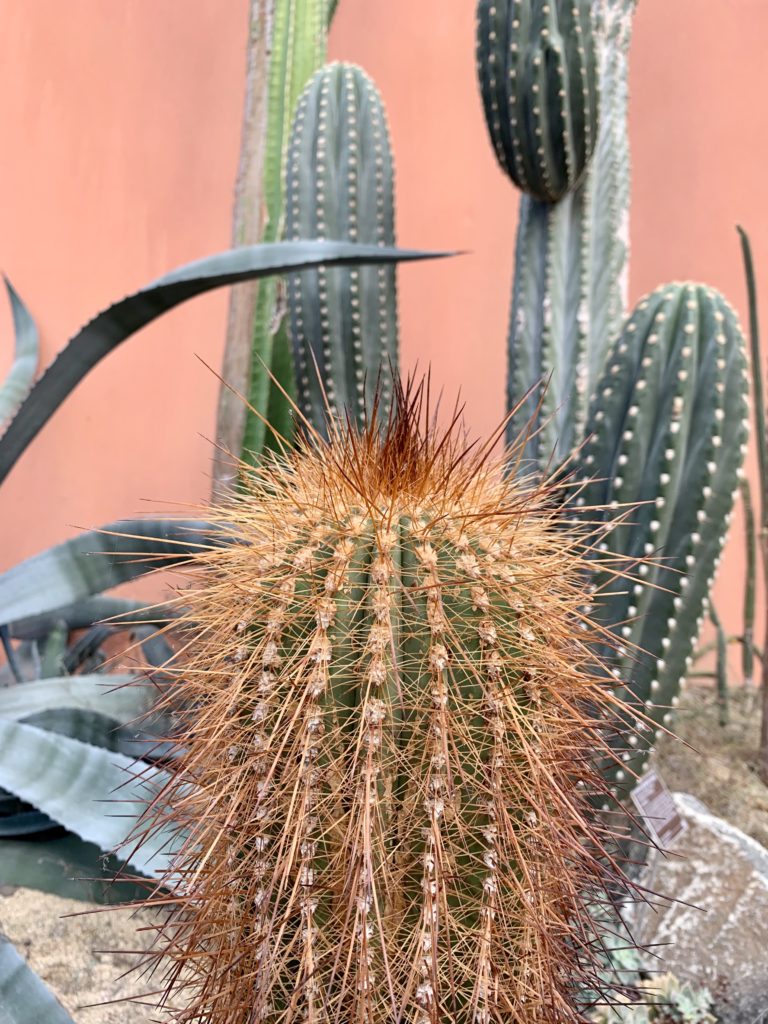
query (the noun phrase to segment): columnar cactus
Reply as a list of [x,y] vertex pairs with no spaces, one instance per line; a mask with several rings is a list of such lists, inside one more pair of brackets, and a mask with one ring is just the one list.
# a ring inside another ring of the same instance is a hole
[[[510,442],[533,422],[536,429],[530,436],[525,455],[543,467],[566,458],[580,442],[586,418],[589,397],[600,374],[610,342],[619,334],[626,307],[626,264],[628,248],[629,154],[626,125],[628,53],[635,0],[593,0],[591,22],[597,53],[601,99],[599,125],[594,134],[594,151],[583,179],[554,203],[526,195],[521,196],[515,257],[515,270],[509,328],[508,409],[516,409],[508,428]],[[511,5],[479,1],[480,32],[485,31],[486,9],[507,10]],[[544,0],[524,4],[539,14],[547,8],[550,19],[556,7]],[[575,23],[569,47],[579,49],[584,32],[576,34]],[[485,106],[493,135],[493,113]],[[481,82],[486,73],[480,64]],[[537,101],[538,91],[529,100]]]
[[[393,168],[385,110],[374,84],[360,68],[337,63],[322,68],[312,79],[300,99],[292,131],[286,176],[287,239],[323,238],[391,245],[395,242],[394,221]],[[289,283],[290,328],[300,410],[318,430],[324,431],[327,412],[346,412],[362,423],[372,408],[374,392],[378,395],[378,411],[385,420],[391,404],[393,379],[398,367],[396,273],[393,267],[325,268],[296,275]]]
[[[580,467],[588,482],[578,500],[588,519],[595,519],[594,506],[608,506],[606,515],[621,516],[602,546],[624,561],[633,584],[596,574],[596,617],[616,633],[619,659],[613,658],[620,693],[661,726],[671,724],[671,715],[702,622],[739,483],[747,433],[747,384],[745,342],[735,312],[719,293],[701,284],[672,284],[660,288],[639,302],[613,350],[593,399]],[[620,767],[614,777],[624,787],[643,764],[654,734],[631,718],[628,723],[634,755],[624,754],[630,772]],[[611,660],[610,649],[603,650],[604,659]]]
[[598,118],[598,70],[594,21],[589,0],[480,0],[477,13],[477,58],[481,90],[490,137],[500,165],[518,187],[540,201],[556,202],[573,189],[583,175],[596,142]]
[[[270,0],[265,18],[269,36],[269,63],[266,96],[254,101],[266,101],[264,133],[264,160],[262,190],[258,205],[263,207],[264,222],[259,241],[270,243],[280,240],[285,220],[284,176],[291,124],[296,103],[311,76],[326,59],[328,27],[335,5],[326,0]],[[279,279],[267,279],[259,285],[254,316],[250,369],[247,389],[248,405],[242,443],[242,458],[249,464],[259,459],[264,449],[281,445],[274,435],[290,437],[292,429],[292,408],[280,389],[292,386],[290,346],[285,326],[283,284]],[[219,435],[227,419],[233,415],[232,405],[242,400],[223,386],[220,400]],[[254,157],[250,151],[243,156],[246,161]]]
[[589,798],[603,784],[589,767],[616,701],[594,672],[590,629],[582,614],[584,565],[579,537],[568,534],[546,487],[526,489],[489,462],[489,450],[467,450],[460,430],[435,437],[418,393],[403,397],[385,432],[331,423],[328,443],[317,437],[253,475],[248,491],[216,514],[240,543],[203,552],[190,562],[191,587],[183,593],[188,631],[180,670],[193,712],[184,736],[184,769],[161,791],[144,826],[150,835],[165,818],[178,828],[183,844],[164,879],[175,914],[161,927],[154,955],[166,960],[171,990],[179,979],[179,1022],[309,1021],[558,1024],[586,1021],[585,992],[603,966],[588,907],[629,885],[605,849],[605,831],[593,821]]

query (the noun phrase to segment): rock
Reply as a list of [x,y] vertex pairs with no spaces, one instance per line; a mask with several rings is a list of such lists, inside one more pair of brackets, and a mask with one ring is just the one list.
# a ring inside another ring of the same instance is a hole
[[675,902],[652,900],[653,906],[638,907],[632,914],[634,937],[659,957],[652,969],[671,972],[681,979],[709,989],[715,1000],[718,1017],[724,1024],[761,1024],[768,1021],[768,850],[736,828],[711,814],[701,802],[690,795],[675,793],[675,803],[688,827],[666,855],[653,850],[639,883]]
[[[141,1024],[164,1019],[153,1007],[151,998],[144,1002],[107,1002],[141,994],[158,987],[152,980],[135,973],[124,974],[136,963],[137,957],[125,951],[147,948],[152,932],[137,932],[137,928],[151,926],[152,918],[144,911],[138,915],[129,909],[115,910],[21,888],[8,897],[0,897],[0,932],[6,935],[73,1017],[75,1024]],[[93,1002],[105,1005],[89,1007]]]

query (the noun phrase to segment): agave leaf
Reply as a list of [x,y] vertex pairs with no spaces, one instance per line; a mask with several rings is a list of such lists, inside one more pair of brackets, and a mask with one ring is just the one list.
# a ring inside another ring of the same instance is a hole
[[8,624],[11,638],[22,640],[38,640],[47,636],[58,624],[62,623],[70,630],[80,630],[109,619],[110,624],[119,629],[130,628],[139,623],[153,623],[161,625],[168,621],[169,609],[147,606],[145,602],[112,597],[97,596],[86,598],[48,612],[26,617]]
[[144,685],[131,675],[119,675],[95,674],[46,678],[20,686],[0,689],[0,717],[16,720],[37,713],[59,708],[68,708],[97,712],[123,724],[132,721],[147,710],[156,691],[149,685]]
[[74,1024],[73,1020],[52,993],[31,969],[9,940],[0,934],[0,1024]]
[[115,858],[104,857],[97,846],[83,841],[70,833],[51,838],[30,840],[21,839],[0,841],[0,885],[24,887],[51,893],[66,898],[106,904],[121,903],[147,896],[147,883],[113,880],[120,864]]
[[211,544],[225,542],[226,533],[214,538],[214,528],[195,520],[147,519],[118,521],[95,531],[89,531],[27,559],[0,576],[0,623],[7,623],[48,613],[55,609],[129,581],[143,574],[180,563],[191,553]]
[[302,241],[249,246],[231,250],[188,264],[167,274],[138,292],[114,304],[83,327],[60,353],[32,389],[0,441],[0,482],[4,480],[28,445],[67,397],[94,366],[130,336],[182,302],[216,288],[262,277],[311,268],[320,265],[350,265],[423,259],[440,254],[339,242]]
[[[47,815],[33,809],[23,809],[13,813],[0,815],[0,838],[4,842],[7,837],[21,837],[61,831],[61,826],[55,822]],[[3,881],[0,875],[0,884],[8,884]],[[22,804],[22,808],[26,806]]]
[[39,338],[36,326],[26,307],[6,277],[5,284],[12,309],[15,337],[15,347],[13,364],[0,390],[0,423],[7,422],[32,388],[39,358]]
[[[110,852],[121,846],[133,831],[138,817],[152,797],[155,787],[166,779],[165,773],[143,762],[138,762],[120,753],[104,750],[65,736],[49,733],[39,728],[0,718],[0,786],[42,811],[85,841],[97,844],[102,850]],[[120,855],[137,870],[150,876],[162,871],[175,838],[172,834],[159,831],[146,841],[138,851],[128,847]]]

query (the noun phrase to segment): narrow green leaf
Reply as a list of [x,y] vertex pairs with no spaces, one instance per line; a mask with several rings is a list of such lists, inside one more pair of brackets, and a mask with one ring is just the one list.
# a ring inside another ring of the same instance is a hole
[[719,726],[724,727],[729,724],[729,698],[727,674],[727,638],[714,604],[710,604],[710,618],[716,633],[716,682]]
[[0,1024],[74,1024],[73,1020],[51,992],[31,969],[5,936],[0,935]]
[[740,236],[748,296],[750,329],[749,338],[751,371],[752,403],[755,427],[761,492],[760,523],[765,528],[768,524],[768,437],[766,433],[766,425],[760,341],[759,316],[754,264],[749,237],[744,229],[739,226],[737,230]]
[[82,328],[57,357],[33,388],[0,440],[0,483],[9,474],[19,457],[61,404],[94,366],[130,336],[176,306],[196,296],[220,287],[262,277],[315,267],[321,264],[349,265],[423,259],[439,254],[335,242],[308,241],[249,246],[227,251],[186,265],[169,273],[138,292],[112,305]]
[[37,328],[26,307],[6,277],[5,284],[12,309],[15,337],[15,347],[13,364],[0,390],[0,424],[7,422],[32,388],[39,358],[39,338]]
[[744,476],[740,482],[740,490],[744,515],[744,529],[746,564],[744,585],[743,612],[742,658],[743,681],[745,686],[750,687],[754,684],[754,638],[757,560],[757,544],[754,511],[748,479]]
[[[96,843],[103,851],[110,852],[122,846],[133,832],[140,814],[145,810],[157,787],[166,780],[166,773],[116,752],[107,751],[70,738],[6,719],[0,719],[0,786],[42,811],[87,842]],[[139,850],[127,847],[119,854],[138,871],[151,876],[164,870],[175,839],[172,834],[159,830],[146,839]]]

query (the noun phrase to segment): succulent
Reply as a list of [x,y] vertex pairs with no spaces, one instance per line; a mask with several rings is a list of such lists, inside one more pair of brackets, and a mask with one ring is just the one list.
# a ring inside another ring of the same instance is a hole
[[513,411],[508,426],[508,441],[529,430],[526,459],[542,468],[565,461],[581,442],[589,399],[601,372],[610,345],[621,329],[626,305],[629,187],[629,152],[627,132],[628,53],[635,0],[593,0],[592,9],[602,102],[594,150],[583,180],[554,204],[524,194],[520,200],[508,342],[508,409]]
[[[619,645],[615,673],[627,688],[626,699],[637,703],[661,726],[668,725],[704,615],[738,486],[746,443],[747,389],[745,342],[735,312],[719,293],[701,284],[666,285],[640,301],[612,351],[593,401],[579,467],[587,482],[577,502],[587,507],[586,518],[595,520],[594,505],[625,510],[621,519],[604,540],[605,548],[627,565],[634,581],[631,587],[599,573],[595,575],[597,618],[617,635]],[[627,761],[632,771],[640,768],[653,736],[643,729],[629,738],[637,753]]]
[[479,0],[477,11],[477,63],[486,120],[493,147],[502,168],[519,188],[539,201],[556,202],[573,190],[583,175],[593,151],[597,136],[599,81],[594,22],[590,0]]
[[[336,62],[317,71],[299,100],[291,136],[286,175],[286,237],[290,239],[326,238],[382,245],[394,245],[393,168],[385,110],[374,84],[360,68]],[[385,421],[391,404],[393,379],[398,373],[398,337],[395,268],[389,267],[323,268],[292,277],[289,282],[290,331],[296,372],[299,408],[317,430],[324,431],[327,412],[352,414],[361,424],[372,408],[375,392],[379,414]]]
[[593,1017],[594,1024],[717,1024],[717,1019],[712,1013],[712,998],[707,988],[696,988],[693,984],[681,982],[673,973],[642,979],[638,984],[639,995],[647,1002],[642,1005],[625,1005],[620,1009],[608,1006],[600,1007]]
[[183,844],[161,880],[174,911],[161,928],[150,962],[165,962],[170,1001],[177,989],[187,1004],[173,1019],[228,1024],[251,1020],[470,1022],[583,1022],[583,985],[593,982],[600,948],[588,907],[630,887],[606,847],[611,842],[592,814],[589,795],[604,785],[589,765],[615,701],[593,670],[592,635],[583,614],[583,529],[569,535],[548,487],[505,480],[487,448],[466,448],[461,428],[435,434],[420,389],[398,397],[386,430],[332,422],[328,442],[314,435],[295,451],[255,471],[244,494],[212,514],[221,531],[231,530],[243,543],[201,552],[189,561],[183,656],[176,666],[193,709],[184,733],[184,768],[161,789],[128,846],[174,829]]
[[[624,751],[625,767],[608,766],[614,781],[624,793],[642,767],[656,728],[668,726],[703,617],[725,535],[744,456],[746,404],[745,344],[734,314],[723,298],[703,286],[667,285],[643,301],[624,325],[628,241],[629,157],[626,122],[628,54],[635,0],[595,0],[589,5],[479,1],[479,65],[486,117],[500,160],[513,151],[499,94],[507,87],[518,107],[543,110],[544,83],[534,78],[536,49],[524,56],[517,35],[549,47],[554,19],[567,36],[564,53],[583,51],[586,19],[593,34],[601,97],[595,141],[583,180],[556,196],[533,193],[521,196],[509,334],[508,439],[527,433],[524,456],[516,465],[520,473],[560,466],[585,484],[579,503],[589,520],[594,505],[623,509],[619,522],[602,541],[602,552],[637,577],[630,586],[603,571],[594,575],[596,615],[614,639],[598,646],[600,659],[621,681],[620,692],[635,711],[624,722],[635,753]],[[517,119],[530,130],[534,119]]]

